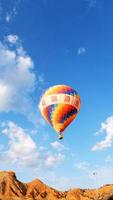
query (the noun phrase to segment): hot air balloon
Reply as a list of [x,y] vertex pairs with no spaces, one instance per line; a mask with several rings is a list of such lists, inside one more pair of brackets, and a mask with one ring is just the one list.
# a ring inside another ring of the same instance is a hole
[[55,130],[58,134],[59,135],[59,139],[62,139],[63,137],[63,132],[66,128],[76,117],[80,109],[80,97],[78,93],[72,88],[70,86],[62,85],[58,85],[51,87],[45,91],[45,92],[42,96],[39,104],[39,108],[41,113],[44,118]]

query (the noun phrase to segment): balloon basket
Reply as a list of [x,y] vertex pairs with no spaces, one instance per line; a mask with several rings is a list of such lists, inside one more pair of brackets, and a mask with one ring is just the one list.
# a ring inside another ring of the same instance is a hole
[[59,140],[63,139],[63,134],[61,133],[59,133],[58,138]]

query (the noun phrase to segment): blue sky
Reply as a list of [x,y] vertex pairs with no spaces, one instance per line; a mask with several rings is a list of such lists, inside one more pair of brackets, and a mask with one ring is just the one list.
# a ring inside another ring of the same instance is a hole
[[[49,185],[61,189],[68,189],[74,187],[90,188],[94,187],[98,187],[104,184],[113,183],[113,151],[112,147],[113,135],[113,62],[112,54],[113,50],[113,25],[112,21],[113,15],[113,4],[112,0],[107,1],[103,0],[4,0],[0,0],[0,96],[0,132],[1,136],[0,145],[0,162],[1,170],[14,170],[21,181],[29,181],[37,177]],[[38,105],[40,97],[45,89],[56,84],[66,84],[71,86],[78,91],[81,97],[81,110],[76,120],[66,129],[64,139],[60,143],[57,139],[57,135],[54,131],[42,118],[38,109]]]

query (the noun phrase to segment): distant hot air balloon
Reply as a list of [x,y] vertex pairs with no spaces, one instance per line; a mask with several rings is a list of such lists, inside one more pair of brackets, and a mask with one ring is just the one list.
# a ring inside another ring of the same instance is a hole
[[59,135],[59,139],[61,139],[63,138],[63,134],[62,134],[66,127],[74,120],[78,113],[80,109],[80,97],[78,93],[73,89],[69,86],[63,85],[58,85],[51,87],[45,91],[45,92],[41,98],[39,105],[39,110],[40,108],[41,113],[44,118],[55,130]]

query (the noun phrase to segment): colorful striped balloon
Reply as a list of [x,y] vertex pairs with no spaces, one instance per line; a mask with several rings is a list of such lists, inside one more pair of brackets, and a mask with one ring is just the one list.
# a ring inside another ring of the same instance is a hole
[[50,87],[50,88],[46,90],[41,99],[39,104],[39,108],[43,117],[59,134],[59,139],[61,139],[63,138],[63,134],[62,133],[65,129],[75,118],[80,109],[80,97],[76,91],[70,87],[65,85],[55,85],[57,86]]

